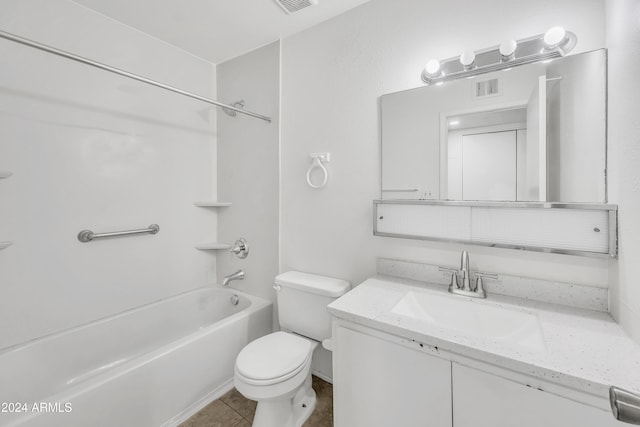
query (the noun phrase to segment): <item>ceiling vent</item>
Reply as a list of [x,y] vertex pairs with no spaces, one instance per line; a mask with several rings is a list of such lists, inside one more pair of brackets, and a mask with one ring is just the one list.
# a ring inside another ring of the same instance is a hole
[[276,4],[280,6],[285,13],[289,14],[293,13],[310,6],[318,4],[318,0],[274,0]]

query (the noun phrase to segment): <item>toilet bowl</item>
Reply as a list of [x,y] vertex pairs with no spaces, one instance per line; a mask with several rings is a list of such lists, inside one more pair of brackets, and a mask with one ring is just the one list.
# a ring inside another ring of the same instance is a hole
[[311,386],[311,367],[312,355],[317,343],[300,336],[284,332],[276,332],[254,341],[245,347],[237,357],[235,371],[235,385],[237,390],[249,399],[258,401],[253,426],[258,427],[278,426],[287,427],[301,426],[315,408],[316,395]]
[[312,356],[320,341],[330,338],[331,332],[331,320],[326,308],[328,304],[348,291],[350,284],[343,280],[292,271],[277,276],[274,287],[277,291],[278,311],[281,327],[288,330],[276,332],[262,337],[250,343],[242,349],[236,360],[234,376],[234,383],[237,390],[247,398],[258,402],[252,427],[300,427],[315,409],[316,395],[312,387],[311,370]]

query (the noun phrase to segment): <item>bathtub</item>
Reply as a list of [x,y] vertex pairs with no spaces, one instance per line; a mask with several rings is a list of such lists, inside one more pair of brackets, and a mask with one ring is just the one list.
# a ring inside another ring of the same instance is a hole
[[0,426],[79,426],[140,427],[175,426],[232,388],[235,357],[248,342],[272,331],[272,307],[270,301],[221,287],[198,289],[126,311],[117,315],[38,339],[0,352]]

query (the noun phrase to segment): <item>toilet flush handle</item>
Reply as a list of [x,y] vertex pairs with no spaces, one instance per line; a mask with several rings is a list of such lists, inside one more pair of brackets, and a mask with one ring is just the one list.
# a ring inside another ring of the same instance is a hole
[[274,283],[273,287],[276,291],[280,291],[282,289],[281,285],[275,284]]

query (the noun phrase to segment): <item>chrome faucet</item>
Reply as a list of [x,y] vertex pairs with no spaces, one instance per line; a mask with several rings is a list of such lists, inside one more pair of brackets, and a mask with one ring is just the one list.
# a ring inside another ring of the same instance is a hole
[[[471,287],[469,263],[469,257],[468,253],[465,249],[461,255],[461,264],[459,270],[453,268],[439,267],[439,270],[451,273],[451,281],[448,290],[451,293],[478,298],[486,298],[486,293],[484,289],[483,279],[488,278],[496,280],[498,276],[492,273],[475,272],[476,280],[475,287]],[[458,278],[458,274],[462,274],[462,282],[460,285]]]
[[462,284],[461,289],[465,291],[472,291],[470,284],[469,269],[469,256],[467,251],[463,249],[461,256],[461,262],[460,271],[462,275]]
[[229,275],[225,276],[223,282],[222,281],[222,286],[228,286],[230,281],[237,280],[242,280],[245,278],[245,274],[243,270],[239,270]]

